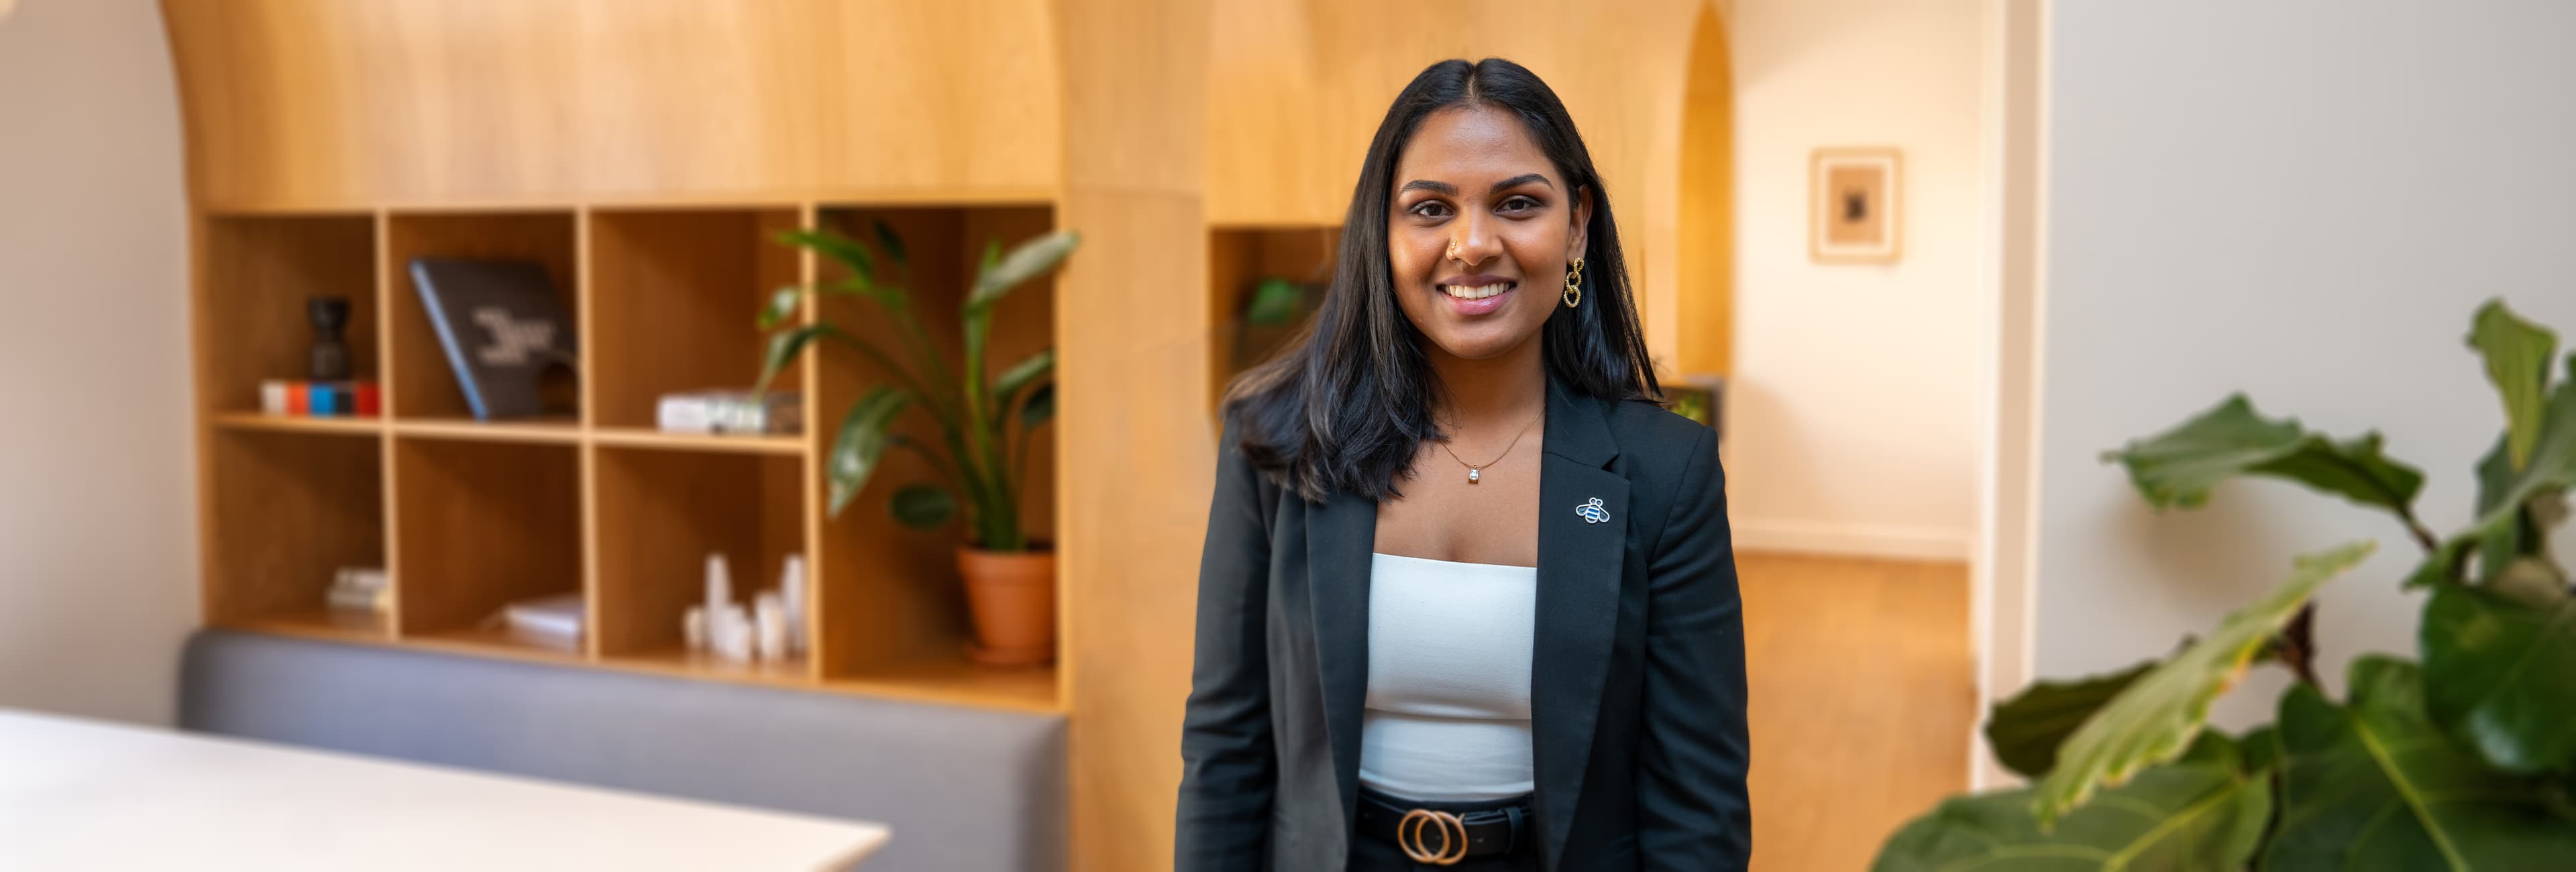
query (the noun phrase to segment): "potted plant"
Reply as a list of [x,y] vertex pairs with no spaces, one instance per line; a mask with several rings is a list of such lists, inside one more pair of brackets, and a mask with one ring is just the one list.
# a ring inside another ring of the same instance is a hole
[[[2313,674],[2312,592],[2372,550],[2366,540],[2299,559],[2290,580],[2173,654],[2119,672],[2065,683],[2041,682],[1993,710],[1984,732],[1999,761],[2036,781],[2036,787],[1953,798],[1896,832],[1883,847],[1875,869],[2222,870],[2507,870],[2576,868],[2576,592],[2548,542],[2576,485],[2576,355],[2552,388],[2556,336],[2492,301],[2476,314],[2468,339],[2503,398],[2506,430],[2477,466],[2476,520],[2445,538],[2424,527],[2412,506],[2424,478],[2415,468],[2384,455],[2379,433],[2336,442],[2287,420],[2264,419],[2241,394],[2168,432],[2104,456],[2125,465],[2138,491],[2157,508],[2198,506],[2227,478],[2250,475],[2288,479],[2390,515],[2425,554],[2400,587],[2424,597],[2415,660],[2370,654],[2353,661],[2342,700],[2331,699]],[[2212,702],[2258,661],[2281,665],[2298,679],[2279,698],[2276,722],[2232,737],[2203,727]]]
[[[1052,419],[1054,350],[1043,350],[989,377],[984,353],[995,307],[1013,288],[1056,267],[1079,245],[1078,234],[1061,230],[1028,240],[1004,255],[997,240],[989,245],[961,308],[962,365],[952,368],[932,343],[913,307],[907,250],[899,236],[881,222],[873,226],[877,250],[828,230],[797,230],[780,234],[780,242],[813,250],[845,267],[848,277],[809,288],[789,287],[774,292],[758,314],[758,325],[771,333],[758,391],[817,340],[850,346],[890,374],[894,383],[869,387],[846,410],[826,459],[830,512],[835,519],[862,490],[887,450],[899,447],[919,454],[942,479],[940,484],[914,483],[895,490],[887,507],[896,521],[916,530],[936,529],[963,512],[969,538],[956,551],[978,638],[969,655],[990,665],[1032,665],[1051,661],[1055,652],[1055,557],[1049,545],[1029,538],[1017,511],[1031,433]],[[900,354],[825,321],[792,323],[801,303],[813,294],[852,295],[872,302],[899,334]],[[893,431],[894,422],[913,407],[925,410],[936,424],[937,440],[927,443]]]

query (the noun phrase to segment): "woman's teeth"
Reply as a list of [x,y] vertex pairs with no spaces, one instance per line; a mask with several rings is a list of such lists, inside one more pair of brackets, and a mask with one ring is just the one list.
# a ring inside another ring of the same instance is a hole
[[1516,283],[1504,282],[1477,286],[1464,286],[1443,284],[1438,286],[1442,293],[1459,299],[1472,300],[1487,298],[1505,292],[1516,286]]

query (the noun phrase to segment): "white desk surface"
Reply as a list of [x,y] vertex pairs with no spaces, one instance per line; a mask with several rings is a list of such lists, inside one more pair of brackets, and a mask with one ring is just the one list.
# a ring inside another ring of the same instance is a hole
[[688,801],[0,708],[0,869],[379,870],[646,870],[754,872],[849,869],[883,845],[889,832],[881,825]]

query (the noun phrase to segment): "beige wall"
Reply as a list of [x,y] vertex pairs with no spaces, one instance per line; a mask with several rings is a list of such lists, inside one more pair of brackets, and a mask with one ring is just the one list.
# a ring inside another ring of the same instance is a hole
[[[1737,0],[1729,23],[1735,59],[1738,215],[1735,366],[1727,416],[1731,508],[1738,546],[1947,558],[1967,558],[1975,516],[1979,359],[1986,337],[1982,310],[1981,8],[1974,0]],[[1809,151],[1819,146],[1893,145],[1903,150],[1903,260],[1888,266],[1820,265],[1809,261],[1806,226]]]
[[195,500],[189,438],[181,145],[167,53],[155,5],[147,0],[24,0],[0,24],[0,261],[0,393],[15,411],[0,440],[0,704],[150,722],[171,720],[178,645],[197,616]]
[[[2339,689],[2348,657],[2371,650],[2411,654],[2421,599],[2397,588],[2421,552],[2390,518],[2280,482],[2244,482],[2221,487],[2201,510],[2154,514],[2099,452],[2165,429],[2243,389],[2267,416],[2289,416],[2340,439],[2379,429],[2391,456],[2421,467],[2427,478],[2416,507],[2426,526],[2445,533],[2467,523],[2474,496],[2471,468],[2502,428],[2501,406],[2463,338],[2480,301],[2502,295],[2524,315],[2576,338],[2576,293],[2567,254],[2576,230],[2576,173],[2565,144],[2576,135],[2576,106],[2563,93],[2576,68],[2562,37],[2576,30],[2576,5],[2546,0],[2480,3],[2478,14],[2431,14],[2419,3],[2185,1],[2154,4],[2055,3],[2047,14],[2046,255],[2035,674],[2048,678],[2109,670],[2163,652],[2279,583],[2294,555],[2365,537],[2379,541],[2378,554],[2319,595],[2320,678]],[[2270,717],[2284,671],[2258,668],[2216,710],[2227,728]]]

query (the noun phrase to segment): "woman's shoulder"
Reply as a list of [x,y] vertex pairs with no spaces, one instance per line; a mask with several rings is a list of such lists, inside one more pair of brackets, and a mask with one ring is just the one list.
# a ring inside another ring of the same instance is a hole
[[1707,449],[1702,440],[1711,439],[1711,431],[1707,426],[1646,399],[1624,399],[1611,403],[1606,419],[1623,454],[1637,454],[1642,458],[1673,461],[1678,465],[1696,456],[1693,452]]

